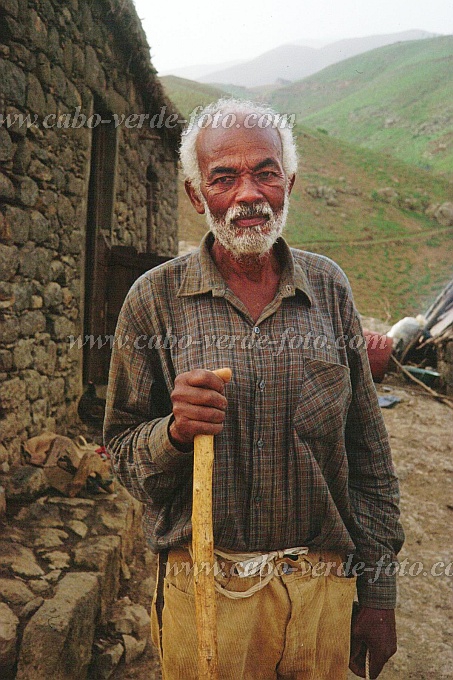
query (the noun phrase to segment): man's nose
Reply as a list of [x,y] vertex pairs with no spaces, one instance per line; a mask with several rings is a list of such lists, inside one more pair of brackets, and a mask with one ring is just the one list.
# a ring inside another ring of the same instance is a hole
[[239,181],[236,193],[236,201],[240,203],[252,203],[263,199],[262,194],[253,177],[247,176],[242,176]]

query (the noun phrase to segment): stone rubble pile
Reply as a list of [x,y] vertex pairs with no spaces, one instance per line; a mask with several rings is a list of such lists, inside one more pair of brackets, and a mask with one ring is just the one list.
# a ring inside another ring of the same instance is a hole
[[392,187],[387,187],[376,190],[373,194],[374,198],[380,201],[398,206],[404,209],[423,213],[429,218],[434,220],[441,226],[446,227],[453,226],[453,202],[431,203],[427,195],[419,196],[405,196],[401,194]]
[[[119,599],[121,584],[130,578],[135,559],[135,547],[143,538],[141,527],[142,506],[117,484],[114,493],[91,495],[82,491],[82,497],[68,498],[48,488],[42,468],[22,466],[0,480],[6,491],[7,514],[0,517],[0,677],[23,680],[82,680],[86,677],[108,679],[120,662],[129,664],[144,652],[149,640],[149,614],[145,608],[125,597]],[[151,591],[153,584],[148,578],[146,585]]]
[[[441,226],[446,227],[453,226],[453,203],[448,201],[443,203],[431,203],[428,194],[404,196],[392,187],[385,187],[373,191],[371,197],[375,200],[394,205],[407,210],[423,213],[429,218],[434,220]],[[359,195],[360,191],[348,185],[344,185],[345,177],[338,178],[339,185],[335,187],[327,185],[320,185],[310,184],[305,187],[305,192],[312,198],[325,201],[326,205],[334,208],[340,206],[339,198],[341,194],[355,195]]]

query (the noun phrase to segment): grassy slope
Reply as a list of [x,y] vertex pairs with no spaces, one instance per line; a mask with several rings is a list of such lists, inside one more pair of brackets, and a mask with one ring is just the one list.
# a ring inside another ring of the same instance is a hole
[[204,106],[217,99],[225,95],[224,91],[215,87],[175,76],[165,76],[160,78],[162,84],[168,95],[183,115],[188,118],[191,112],[199,106]]
[[332,135],[369,148],[389,152],[407,162],[448,174],[453,175],[453,36],[395,44],[365,53],[334,65],[308,78],[270,93],[271,102],[277,110],[297,113],[299,121],[311,127],[322,127]]

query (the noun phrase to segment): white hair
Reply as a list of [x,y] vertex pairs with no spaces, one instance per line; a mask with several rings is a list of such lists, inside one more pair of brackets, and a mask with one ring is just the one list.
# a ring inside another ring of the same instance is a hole
[[[219,117],[221,121],[220,125],[225,128],[231,127],[235,120],[234,116],[238,115],[245,118],[244,125],[248,117],[252,117],[258,127],[263,128],[271,127],[277,130],[281,140],[283,157],[282,158],[283,169],[287,177],[294,175],[297,169],[297,150],[291,127],[290,119],[285,115],[279,114],[271,108],[259,105],[251,101],[245,101],[232,98],[222,98],[205,107],[193,118],[191,118],[182,135],[182,140],[180,148],[180,156],[183,172],[185,176],[196,190],[200,190],[201,176],[196,148],[196,141],[201,130],[210,125],[219,127]],[[231,125],[225,125],[230,115]],[[247,129],[255,125],[245,125]]]

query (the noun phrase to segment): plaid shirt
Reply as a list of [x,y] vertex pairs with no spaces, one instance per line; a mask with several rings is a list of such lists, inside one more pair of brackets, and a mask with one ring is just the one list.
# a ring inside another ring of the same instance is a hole
[[[398,483],[392,465],[389,446],[348,281],[339,267],[326,257],[289,248],[283,238],[278,241],[277,252],[283,267],[278,293],[255,323],[242,303],[225,284],[210,255],[211,234],[206,235],[197,251],[166,263],[142,275],[131,288],[118,319],[109,382],[104,438],[111,455],[116,473],[131,493],[145,504],[144,526],[153,551],[188,543],[191,537],[192,453],[183,453],[172,446],[167,433],[172,407],[169,397],[177,374],[196,368],[232,367],[233,379],[225,388],[228,405],[224,430],[215,440],[213,517],[215,545],[239,552],[262,551],[298,546],[337,551],[365,563],[363,574],[357,581],[361,603],[378,608],[392,608],[395,603],[395,577],[384,567],[394,559],[404,540],[398,512]],[[382,565],[378,578],[374,568],[378,562]]]

